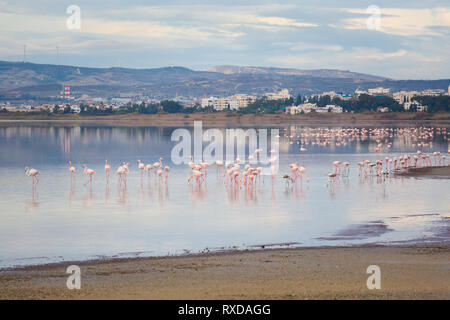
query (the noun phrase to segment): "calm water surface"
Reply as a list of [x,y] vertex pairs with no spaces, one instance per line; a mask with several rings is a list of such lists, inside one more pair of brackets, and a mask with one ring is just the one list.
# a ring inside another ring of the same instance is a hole
[[[227,188],[216,174],[215,167],[209,168],[207,182],[200,187],[187,184],[188,171],[186,165],[175,166],[170,160],[170,154],[175,143],[169,138],[175,128],[48,124],[38,123],[0,123],[0,267],[92,258],[166,255],[215,250],[239,249],[289,245],[295,246],[352,245],[370,243],[407,243],[411,242],[448,241],[450,212],[449,179],[393,177],[383,180],[372,177],[359,177],[356,163],[365,158],[373,160],[405,154],[414,154],[419,147],[423,152],[439,151],[445,155],[449,148],[447,131],[432,129],[434,136],[429,139],[422,139],[416,135],[402,134],[394,127],[391,136],[381,138],[376,136],[327,138],[317,144],[310,138],[303,142],[308,151],[301,155],[299,146],[311,130],[307,127],[295,126],[280,128],[280,172],[273,183],[267,176],[253,192]],[[161,156],[171,169],[167,184],[154,177],[141,177],[135,160],[139,159],[146,163],[154,163]],[[304,162],[309,180],[296,188],[287,188],[282,177],[289,164],[296,161]],[[108,187],[103,167],[105,158],[110,160],[112,172],[124,161],[132,162],[127,190],[118,189],[116,174],[112,173]],[[335,160],[351,162],[350,175],[330,185],[327,176]],[[31,178],[24,174],[25,165],[41,171],[39,183],[33,193]],[[82,173],[82,163],[97,171],[92,187],[83,185],[88,179]],[[390,150],[384,147],[378,155],[373,152],[375,146],[379,143],[392,143]],[[72,182],[67,165],[69,159],[78,170]],[[417,142],[426,142],[418,147]]]

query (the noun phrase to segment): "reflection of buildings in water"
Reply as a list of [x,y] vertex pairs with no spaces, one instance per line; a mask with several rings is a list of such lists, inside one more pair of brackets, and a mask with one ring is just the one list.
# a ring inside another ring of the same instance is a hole
[[70,129],[66,128],[61,128],[61,134],[59,135],[60,145],[61,151],[63,155],[66,160],[69,158],[70,158],[71,146],[71,136]]

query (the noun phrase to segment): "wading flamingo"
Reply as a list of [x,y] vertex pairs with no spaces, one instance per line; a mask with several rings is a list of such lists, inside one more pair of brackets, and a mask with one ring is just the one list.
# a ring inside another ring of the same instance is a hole
[[138,167],[141,171],[141,177],[143,176],[143,172],[145,168],[145,167],[144,163],[141,162],[141,160],[137,160],[138,166]]
[[[92,177],[96,172],[94,170],[90,169],[87,168],[86,164],[83,165],[84,170],[83,172],[84,174],[89,176],[89,180],[88,183],[89,181],[92,185]],[[87,182],[86,183],[87,185]]]
[[73,176],[76,172],[76,168],[72,166],[71,160],[70,162],[69,160],[69,171],[71,172],[71,176]]
[[27,176],[31,176],[33,180],[33,186],[37,185],[37,184],[39,181],[37,176],[41,173],[39,171],[35,169],[31,169],[27,167],[25,167],[25,173]]
[[105,172],[107,179],[108,181],[109,179],[110,164],[109,166],[108,161],[109,160],[105,160],[105,165],[104,169],[105,167]]
[[171,169],[167,166],[164,167],[165,175],[165,179],[167,182],[168,176],[170,170]]

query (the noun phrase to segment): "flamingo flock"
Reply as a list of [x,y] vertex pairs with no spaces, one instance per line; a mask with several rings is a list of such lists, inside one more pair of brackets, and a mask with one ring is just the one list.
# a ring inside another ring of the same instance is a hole
[[[356,163],[358,176],[363,177],[375,176],[384,178],[392,174],[401,173],[410,168],[441,166],[449,165],[447,158],[443,152],[430,150],[433,146],[433,138],[437,135],[443,136],[446,140],[449,133],[446,128],[431,128],[425,127],[401,128],[327,128],[309,128],[289,132],[290,128],[284,128],[280,136],[289,144],[299,143],[299,151],[301,155],[301,162],[297,161],[289,164],[286,172],[282,177],[287,186],[302,185],[305,179],[308,183],[309,178],[306,174],[307,168],[304,163],[304,154],[308,152],[307,146],[313,147],[344,146],[350,143],[368,146],[375,156],[375,160],[364,158]],[[200,185],[207,182],[208,176],[208,168],[216,166],[216,180],[221,180],[226,187],[239,189],[243,188],[252,189],[257,187],[268,175],[275,182],[278,169],[278,159],[274,150],[267,151],[270,156],[267,167],[254,166],[263,149],[255,149],[243,162],[238,156],[232,161],[217,160],[210,163],[201,160],[197,161],[191,156],[188,165],[187,183]],[[150,179],[152,175],[167,183],[170,170],[168,166],[163,166],[163,158],[159,157],[158,161],[146,164],[138,159],[136,163],[142,180],[145,175]],[[340,177],[349,177],[351,165],[349,161],[337,160],[331,163],[332,170],[328,175],[328,180],[333,183]],[[127,187],[127,177],[130,172],[130,162],[124,162],[116,168],[117,182],[118,186]],[[409,147],[416,147],[419,149],[414,153],[394,155],[392,151],[393,137],[397,138],[396,144],[403,143]],[[85,184],[92,184],[97,172],[83,164],[83,174],[90,178]],[[37,185],[40,171],[26,167],[25,174],[33,178],[33,188]],[[111,167],[107,159],[104,167],[107,184],[109,182]],[[77,171],[70,160],[68,166],[71,178],[75,178]],[[375,141],[375,145],[371,145],[370,141]],[[382,153],[386,154],[383,159]]]

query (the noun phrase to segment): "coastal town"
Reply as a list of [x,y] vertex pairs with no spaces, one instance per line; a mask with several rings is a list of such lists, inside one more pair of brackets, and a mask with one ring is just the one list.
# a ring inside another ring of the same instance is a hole
[[[347,101],[357,102],[361,96],[369,96],[379,98],[387,98],[397,103],[400,109],[394,110],[388,105],[377,105],[375,111],[382,113],[396,111],[402,111],[425,112],[429,111],[429,106],[423,103],[416,97],[439,97],[450,96],[450,84],[448,90],[440,89],[428,89],[421,91],[402,91],[392,92],[389,88],[379,87],[362,90],[357,89],[353,92],[345,92],[325,91],[321,93],[302,96],[291,93],[287,88],[274,92],[267,92],[260,96],[245,94],[236,94],[229,96],[209,96],[205,95],[201,97],[179,96],[165,99],[165,101],[172,101],[180,106],[180,110],[189,109],[200,111],[245,111],[248,107],[253,105],[259,100],[283,102],[276,112],[293,115],[313,112],[322,113],[334,113],[355,112],[342,106]],[[153,98],[138,96],[102,98],[94,98],[83,95],[75,96],[71,94],[71,85],[64,84],[59,99],[54,103],[36,103],[30,102],[26,103],[0,102],[0,112],[45,112],[52,113],[60,111],[66,113],[83,113],[83,106],[99,111],[105,111],[118,112],[126,110],[132,105],[160,105],[163,100]],[[265,113],[258,108],[255,113]]]

